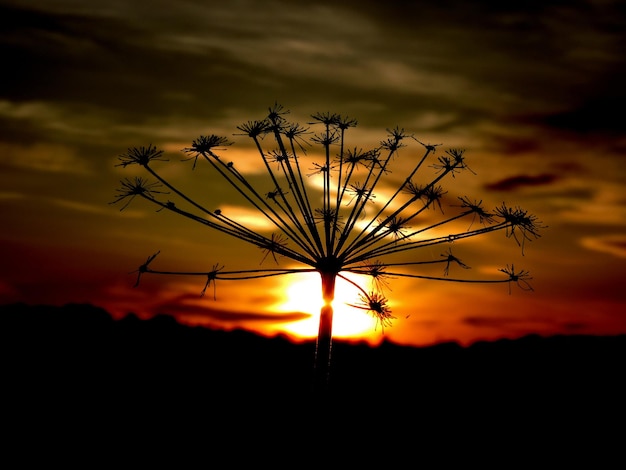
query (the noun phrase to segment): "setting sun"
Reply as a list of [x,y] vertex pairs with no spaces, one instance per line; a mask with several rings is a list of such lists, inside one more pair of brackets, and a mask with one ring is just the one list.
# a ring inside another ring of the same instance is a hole
[[[286,333],[305,338],[316,337],[318,333],[320,311],[323,304],[321,288],[321,280],[318,273],[304,273],[291,276],[284,288],[284,300],[274,307],[275,311],[286,312],[298,311],[312,314],[309,318],[285,325]],[[335,289],[335,298],[333,302],[334,315],[333,320],[333,337],[340,338],[354,338],[365,339],[370,342],[377,342],[376,338],[382,336],[380,325],[377,326],[375,318],[367,314],[365,310],[353,307],[348,304],[358,304],[359,290],[348,282],[338,277]],[[367,285],[363,280],[366,276],[347,275],[347,277],[362,285]]]

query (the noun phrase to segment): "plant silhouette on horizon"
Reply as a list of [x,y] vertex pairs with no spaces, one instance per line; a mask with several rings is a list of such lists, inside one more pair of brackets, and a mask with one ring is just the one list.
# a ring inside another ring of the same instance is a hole
[[[394,321],[386,292],[390,280],[399,277],[466,283],[513,283],[525,290],[531,290],[529,272],[508,265],[498,271],[503,275],[492,279],[472,279],[449,276],[451,269],[469,270],[468,266],[453,254],[451,246],[465,239],[500,231],[523,248],[525,241],[537,238],[542,227],[535,216],[518,207],[510,207],[503,203],[491,210],[483,208],[482,202],[459,196],[453,204],[446,204],[455,214],[444,215],[445,192],[440,183],[462,171],[473,172],[466,163],[464,150],[452,148],[436,156],[439,145],[425,144],[401,128],[387,129],[387,138],[374,148],[366,150],[347,146],[346,133],[358,124],[356,120],[332,113],[312,114],[312,121],[305,126],[287,121],[287,111],[277,104],[270,108],[265,118],[240,124],[235,135],[250,138],[266,171],[266,187],[261,189],[237,169],[236,163],[224,160],[218,153],[234,143],[227,138],[215,135],[202,135],[182,150],[194,169],[203,161],[228,182],[237,193],[275,228],[271,233],[252,230],[225,211],[207,206],[192,198],[157,171],[158,163],[167,161],[163,152],[152,145],[130,148],[120,156],[118,166],[140,165],[157,181],[139,177],[123,180],[112,203],[122,203],[122,211],[137,195],[164,210],[172,212],[262,249],[262,262],[270,259],[278,265],[280,256],[290,260],[298,266],[229,271],[219,262],[204,272],[154,270],[152,265],[159,252],[150,255],[137,270],[136,287],[144,274],[200,276],[206,279],[201,296],[212,286],[214,298],[216,280],[245,280],[315,271],[321,276],[321,293],[324,303],[321,309],[315,355],[315,389],[322,394],[327,392],[332,348],[333,302],[336,281],[340,279],[355,286],[360,292],[351,307],[364,310],[374,317],[383,331]],[[400,179],[392,193],[384,202],[376,198],[375,190],[391,174],[394,161],[400,158],[400,149],[410,143],[424,149],[411,171]],[[444,248],[436,259],[429,256],[407,260],[406,255],[434,245]],[[370,276],[372,282],[366,287],[347,277],[346,273]],[[415,270],[430,265],[442,265],[441,276]],[[320,149],[314,157],[306,154],[310,148]],[[431,167],[429,178],[418,180]],[[306,183],[311,178],[316,178],[316,185]]]

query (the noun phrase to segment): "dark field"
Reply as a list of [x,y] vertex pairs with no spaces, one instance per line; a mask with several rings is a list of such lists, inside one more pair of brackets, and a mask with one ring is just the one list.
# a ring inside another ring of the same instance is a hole
[[424,348],[413,348],[384,343],[377,348],[335,341],[328,397],[323,402],[312,390],[314,343],[294,344],[283,338],[266,339],[244,331],[225,332],[181,325],[164,315],[145,322],[132,315],[115,322],[105,311],[89,305],[31,306],[20,304],[0,307],[2,356],[3,426],[13,439],[48,440],[64,434],[81,443],[89,435],[98,443],[104,437],[167,435],[212,431],[212,439],[239,439],[256,433],[257,437],[294,438],[324,428],[341,440],[364,437],[359,452],[369,451],[367,440],[380,447],[383,434],[390,444],[398,439],[423,442],[423,438],[480,442],[487,447],[504,438],[523,447],[566,445],[572,450],[601,436],[607,451],[623,446],[624,430],[626,337],[561,336],[546,338],[531,336],[519,339],[477,343],[465,348],[452,343]]

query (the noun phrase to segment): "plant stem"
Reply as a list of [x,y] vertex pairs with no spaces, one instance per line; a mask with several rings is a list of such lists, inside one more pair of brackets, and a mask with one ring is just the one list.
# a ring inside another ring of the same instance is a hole
[[321,273],[322,287],[322,293],[324,301],[324,305],[321,309],[317,342],[316,344],[315,359],[314,393],[322,400],[328,395],[329,387],[330,367],[332,344],[332,334],[333,312],[332,302],[334,295],[336,276],[336,272],[332,271],[328,272],[322,271]]

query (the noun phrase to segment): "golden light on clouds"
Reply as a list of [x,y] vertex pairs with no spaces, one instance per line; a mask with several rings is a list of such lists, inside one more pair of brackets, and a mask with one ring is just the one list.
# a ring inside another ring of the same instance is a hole
[[617,257],[626,258],[626,234],[617,234],[613,235],[609,235],[596,237],[586,237],[581,240],[581,245],[586,248],[604,253],[610,254]]
[[[217,282],[217,299],[198,296],[205,282],[200,278],[148,281],[135,290],[133,270],[160,249],[154,268],[205,271],[217,263],[229,269],[284,267],[286,259],[255,247],[232,243],[227,234],[210,233],[137,201],[122,212],[111,204],[119,181],[144,174],[137,168],[116,166],[118,156],[131,146],[152,144],[162,148],[169,163],[158,164],[159,171],[172,184],[202,198],[207,213],[217,212],[271,239],[274,228],[207,165],[180,162],[190,156],[183,151],[202,135],[222,135],[235,144],[220,146],[219,155],[259,190],[260,202],[276,208],[266,194],[278,189],[294,194],[284,180],[266,183],[261,179],[267,170],[254,146],[237,126],[258,118],[277,100],[289,108],[288,120],[310,126],[313,113],[337,113],[358,120],[344,150],[376,148],[395,125],[425,144],[437,144],[436,158],[451,148],[464,149],[471,170],[444,185],[446,205],[458,205],[457,196],[482,201],[489,212],[504,202],[534,213],[547,228],[539,240],[521,247],[501,234],[455,241],[449,247],[471,270],[454,266],[450,276],[500,278],[507,263],[532,273],[533,293],[505,285],[441,284],[397,276],[388,295],[396,321],[384,334],[388,340],[417,345],[443,339],[468,341],[487,337],[576,332],[599,333],[626,331],[623,282],[626,253],[626,206],[623,123],[605,110],[624,107],[624,10],[619,2],[588,2],[569,5],[567,11],[539,2],[532,9],[509,3],[482,8],[455,1],[451,9],[405,2],[399,15],[397,5],[368,1],[323,4],[227,2],[201,6],[188,1],[165,13],[155,1],[112,2],[46,2],[25,0],[5,3],[3,13],[12,26],[3,37],[6,80],[0,99],[0,210],[2,214],[0,301],[36,303],[90,302],[120,313],[135,312],[193,315],[215,327],[241,326],[265,333],[292,330],[315,337],[320,306],[318,275],[275,277],[243,283]],[[391,198],[421,155],[412,142],[398,154],[355,227],[356,232],[377,224],[408,195]],[[337,281],[335,334],[382,337],[368,313],[345,305],[358,300],[358,292],[343,293],[346,282]],[[323,206],[324,179],[315,164],[325,161],[323,154],[303,142],[302,169],[314,208]],[[468,229],[469,219],[420,232],[438,217],[452,217],[436,208],[410,220],[403,229],[416,240]],[[425,247],[414,258],[402,251],[393,255],[393,262],[442,260],[449,245]],[[438,170],[426,162],[413,182],[420,184]],[[424,266],[424,273],[442,276],[441,265]],[[361,166],[353,181],[364,184],[368,174]],[[312,319],[304,321],[285,311],[306,311]],[[334,199],[338,181],[333,171],[329,192]],[[278,175],[279,162],[270,157],[271,170]],[[269,155],[276,148],[263,139]],[[175,202],[172,190],[162,198]],[[342,150],[332,145],[332,158]]]
[[42,144],[20,145],[0,143],[0,153],[3,159],[3,164],[16,168],[56,174],[64,173],[85,176],[93,173],[90,163],[79,155],[76,150],[67,145],[51,144]]

